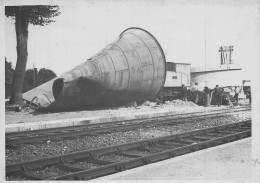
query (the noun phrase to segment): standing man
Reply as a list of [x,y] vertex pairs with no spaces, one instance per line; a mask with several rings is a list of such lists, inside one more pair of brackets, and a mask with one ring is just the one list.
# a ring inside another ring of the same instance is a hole
[[250,87],[247,91],[247,96],[249,99],[249,104],[251,104],[251,90]]
[[234,99],[236,100],[237,104],[238,102],[239,88],[237,87],[235,87],[235,92]]
[[199,92],[197,91],[199,91],[198,87],[198,83],[195,83],[195,84],[191,89],[193,95],[194,101],[194,103],[197,104],[199,99]]
[[205,102],[204,106],[210,106],[211,102],[211,96],[210,96],[212,92],[211,88],[210,90],[207,86],[205,86],[203,91],[204,95],[204,104]]
[[219,108],[221,106],[222,102],[222,95],[221,97],[222,89],[218,86],[220,85],[216,85],[216,87],[214,89],[215,96],[216,98],[216,102]]
[[183,101],[187,101],[187,86],[186,88],[184,84],[182,84],[181,93],[182,99]]

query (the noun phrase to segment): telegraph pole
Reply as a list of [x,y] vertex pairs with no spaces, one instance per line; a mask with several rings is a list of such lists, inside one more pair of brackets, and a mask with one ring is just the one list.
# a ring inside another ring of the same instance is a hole
[[228,69],[229,65],[229,64],[233,64],[232,58],[233,46],[221,46],[219,50],[220,54],[220,61],[221,59],[220,65],[222,65],[226,64]]
[[220,58],[221,56],[220,61],[221,59],[220,65],[224,64],[223,63],[223,47],[220,47],[219,51],[220,53]]
[[230,55],[229,59],[229,63],[232,64],[233,63],[231,58],[231,54],[233,50],[233,46],[229,46],[229,57]]

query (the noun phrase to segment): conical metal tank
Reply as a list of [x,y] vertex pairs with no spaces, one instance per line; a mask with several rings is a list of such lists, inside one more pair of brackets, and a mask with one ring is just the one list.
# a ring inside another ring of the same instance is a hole
[[166,73],[166,63],[163,51],[159,43],[152,34],[147,31],[140,28],[129,28],[122,32],[117,40],[83,63],[77,66],[72,70],[53,80],[52,91],[55,101],[46,107],[51,111],[76,110],[102,106],[110,106],[119,105],[134,101],[138,101],[151,100],[155,98],[163,86],[165,81]]

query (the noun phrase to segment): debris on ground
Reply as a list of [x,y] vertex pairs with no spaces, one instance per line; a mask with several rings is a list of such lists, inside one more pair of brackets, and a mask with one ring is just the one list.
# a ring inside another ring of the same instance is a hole
[[197,107],[198,105],[190,101],[186,101],[180,100],[176,99],[178,100],[166,101],[165,104],[167,105],[171,105],[175,107]]
[[140,106],[140,107],[145,106],[151,106],[149,107],[154,106],[157,104],[154,102],[147,101],[143,102]]

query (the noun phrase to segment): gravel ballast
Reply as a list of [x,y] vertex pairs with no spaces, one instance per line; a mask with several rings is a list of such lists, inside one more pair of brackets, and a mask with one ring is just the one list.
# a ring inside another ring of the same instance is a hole
[[246,112],[239,112],[234,114],[230,114],[224,117],[215,118],[196,121],[191,122],[187,123],[168,126],[154,127],[145,128],[123,132],[118,132],[110,134],[105,134],[97,136],[89,136],[72,140],[65,140],[58,142],[47,141],[46,143],[42,144],[34,144],[36,145],[26,144],[22,145],[19,149],[6,149],[6,164],[15,163],[25,161],[33,160],[41,158],[55,156],[83,150],[87,150],[95,148],[107,147],[109,146],[122,144],[134,142],[142,140],[180,133],[195,130],[206,128],[238,122],[246,120],[251,119],[251,110]]

